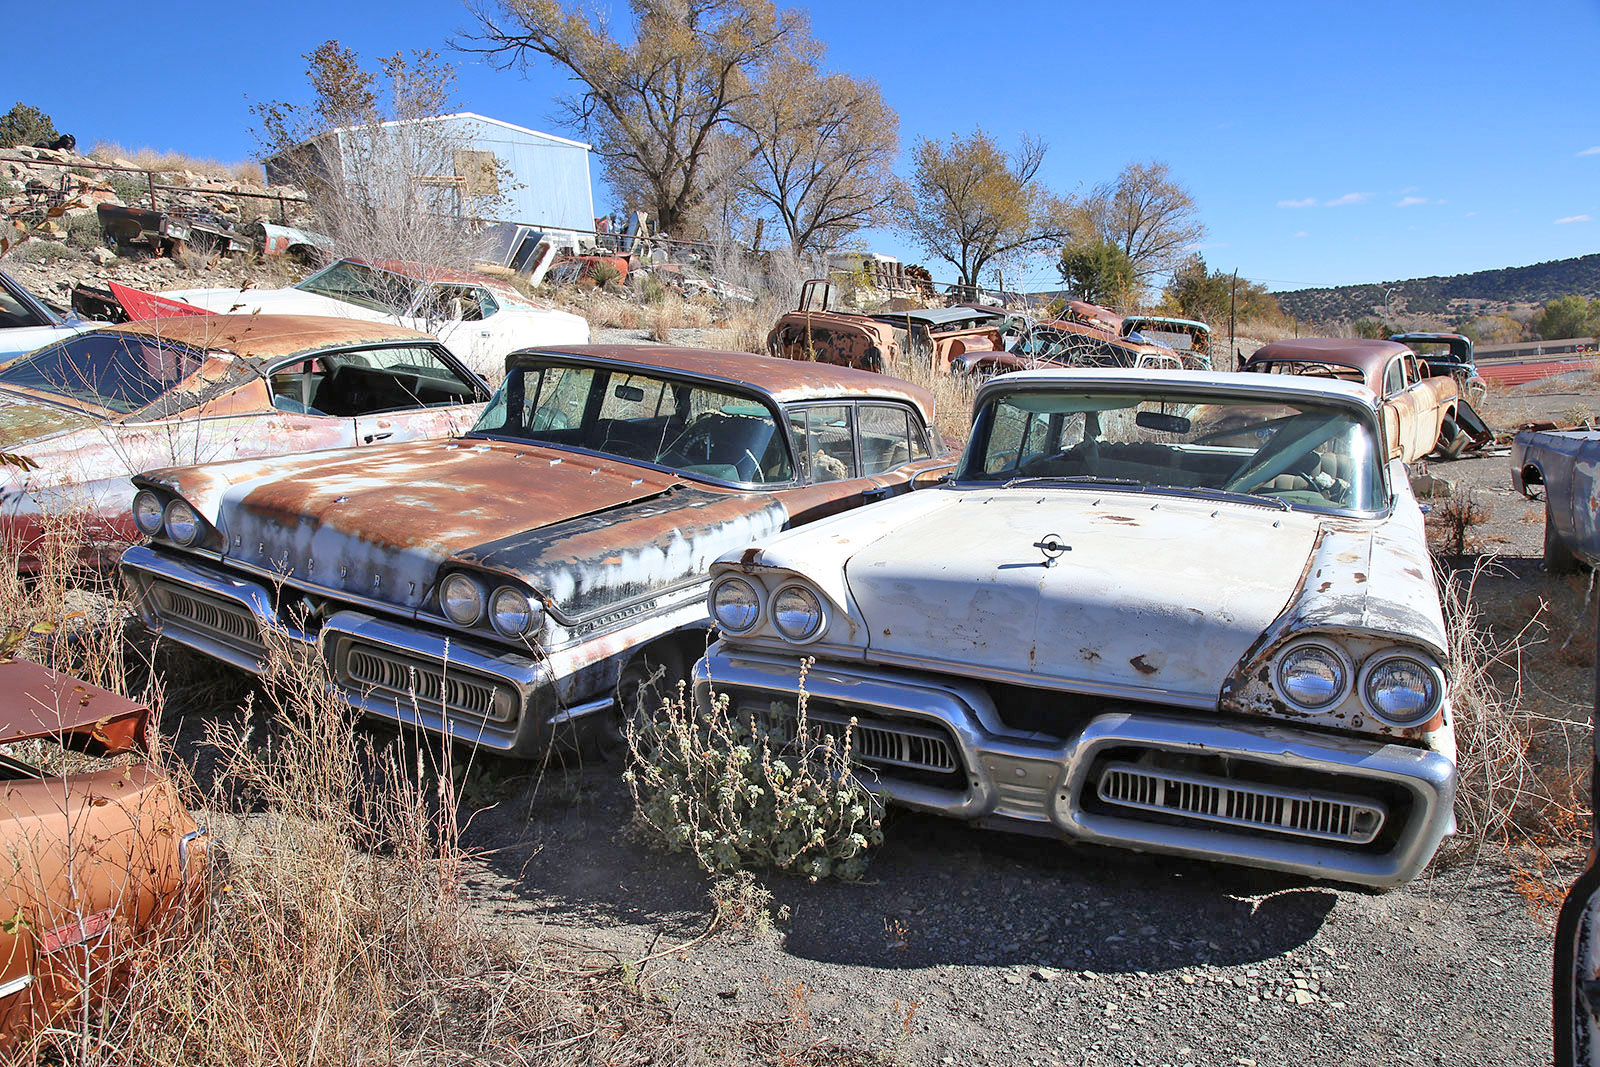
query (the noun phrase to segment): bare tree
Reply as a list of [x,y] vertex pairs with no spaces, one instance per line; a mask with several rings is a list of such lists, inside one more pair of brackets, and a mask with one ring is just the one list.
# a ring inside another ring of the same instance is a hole
[[985,271],[1011,256],[1060,243],[1067,237],[1069,202],[1050,193],[1036,177],[1047,149],[1043,142],[1024,136],[1016,152],[1008,156],[981,127],[967,137],[953,136],[948,144],[924,139],[915,147],[909,200],[900,212],[900,226],[930,254],[957,267],[962,285],[976,285]]
[[1197,208],[1190,193],[1172,177],[1166,162],[1129,163],[1114,181],[1097,186],[1079,209],[1079,241],[1102,241],[1119,247],[1132,267],[1134,278],[1143,285],[1156,275],[1170,271],[1205,236],[1205,228],[1197,216]]
[[[497,161],[472,153],[462,127],[428,120],[455,110],[453,70],[427,49],[380,59],[378,72],[364,70],[356,53],[329,40],[306,56],[313,102],[303,105],[279,102],[254,105],[263,157],[294,184],[307,188],[314,224],[333,240],[336,253],[371,263],[396,259],[411,264],[410,273],[425,283],[469,264],[474,244],[473,222],[494,212],[502,200],[503,171]],[[381,298],[398,316],[412,303],[417,286],[398,276],[381,275],[373,283],[387,287]]]
[[562,101],[564,121],[584,131],[602,161],[605,180],[625,203],[648,210],[667,232],[682,235],[708,188],[706,167],[717,134],[731,131],[762,66],[782,51],[805,53],[816,49],[801,13],[777,10],[771,0],[628,0],[634,23],[631,44],[620,43],[601,19],[557,0],[491,0],[473,7],[480,29],[458,47],[487,55],[500,69],[524,69],[541,56],[569,73],[585,88]]
[[886,221],[897,197],[891,166],[898,152],[898,115],[886,104],[876,83],[840,73],[823,74],[810,56],[795,56],[774,64],[739,115],[751,159],[744,173],[745,187],[782,226],[794,253],[825,253],[857,230]]

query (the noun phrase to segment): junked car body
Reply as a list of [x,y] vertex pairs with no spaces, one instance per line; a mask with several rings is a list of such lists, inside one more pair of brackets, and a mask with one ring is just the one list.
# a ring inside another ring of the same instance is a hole
[[1454,379],[1448,376],[1429,376],[1414,352],[1396,342],[1340,338],[1303,338],[1269,343],[1256,350],[1243,367],[1246,372],[1305,375],[1359,382],[1383,400],[1391,447],[1398,447],[1400,457],[1410,463],[1435,452],[1452,459],[1475,442],[1462,427],[1458,410],[1462,406]]
[[1338,381],[1239,374],[1075,370],[1024,372],[992,379],[978,394],[973,432],[952,483],[764,540],[716,562],[708,606],[722,634],[696,668],[697,701],[726,696],[731,712],[781,724],[793,718],[802,666],[810,721],[834,731],[855,719],[853,750],[864,782],[898,804],[1006,829],[1389,886],[1416,876],[1454,824],[1455,749],[1447,684],[1447,640],[1419,510],[1401,463],[1391,460],[1381,408],[1366,388]]
[[397,261],[366,263],[353,259],[340,259],[289,288],[273,290],[217,288],[166,291],[161,295],[215,312],[265,313],[343,317],[376,322],[389,322],[436,335],[467,366],[486,380],[498,382],[507,353],[529,345],[585,344],[589,339],[588,323],[582,317],[537,303],[503,282],[486,276]]
[[116,962],[128,958],[129,939],[139,937],[205,885],[203,834],[163,773],[142,761],[71,773],[49,774],[18,757],[20,743],[37,740],[115,755],[143,746],[149,711],[145,706],[71,676],[18,660],[0,664],[0,885],[0,1021],[0,1055],[86,998],[103,994],[120,976]]
[[1130,315],[1123,317],[1120,327],[1121,336],[1164,345],[1176,352],[1183,361],[1185,369],[1208,370],[1213,369],[1210,327],[1205,322],[1172,317],[1144,315]]
[[488,388],[430,335],[388,324],[303,316],[201,315],[104,327],[41,349],[0,369],[0,449],[22,458],[22,464],[0,468],[0,530],[29,566],[35,546],[53,519],[84,523],[85,553],[117,555],[140,536],[131,521],[132,473],[151,468],[453,435],[473,425],[488,397]]
[[1443,332],[1419,332],[1392,334],[1389,340],[1406,346],[1416,353],[1431,375],[1448,375],[1455,379],[1460,394],[1472,404],[1480,406],[1487,393],[1487,384],[1478,372],[1475,364],[1472,340],[1462,334]]
[[50,343],[92,328],[94,324],[83,322],[75,317],[63,318],[4,271],[0,271],[0,364]]
[[607,725],[659,666],[680,677],[704,645],[706,571],[717,556],[762,535],[910,490],[946,474],[951,463],[933,425],[932,396],[904,382],[843,368],[716,351],[639,346],[555,349],[514,355],[504,383],[475,429],[456,441],[146,473],[133,509],[152,542],[128,550],[121,567],[145,620],[168,638],[248,671],[263,669],[263,627],[276,628],[326,656],[345,699],[360,709],[517,754],[536,755],[558,727],[588,718]]
[[1510,468],[1514,488],[1528,499],[1544,499],[1545,511],[1544,561],[1547,572],[1559,574],[1575,572],[1580,564],[1593,567],[1600,563],[1600,430],[1529,431],[1518,432],[1511,443]]
[[832,284],[814,279],[804,284],[798,310],[782,315],[766,339],[769,354],[779,358],[814,361],[890,374],[911,361],[926,362],[935,371],[945,370],[957,359],[967,364],[997,357],[1005,350],[1009,334],[1018,324],[1001,308],[962,306],[867,314],[834,310]]

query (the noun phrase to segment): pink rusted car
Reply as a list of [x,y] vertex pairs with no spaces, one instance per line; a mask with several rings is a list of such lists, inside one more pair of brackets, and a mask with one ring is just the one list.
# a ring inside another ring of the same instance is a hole
[[159,467],[450,436],[472,426],[488,397],[487,387],[433,336],[392,324],[308,316],[206,315],[148,320],[95,330],[41,349],[0,369],[0,450],[8,454],[0,472],[0,528],[27,569],[36,566],[39,542],[52,523],[82,524],[85,556],[108,561],[139,537],[129,519],[133,473]]

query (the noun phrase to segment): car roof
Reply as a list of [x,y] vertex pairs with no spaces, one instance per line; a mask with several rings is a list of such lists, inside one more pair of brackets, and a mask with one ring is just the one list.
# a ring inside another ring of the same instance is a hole
[[1259,395],[1263,397],[1290,397],[1298,399],[1352,401],[1370,410],[1378,405],[1374,394],[1364,385],[1337,379],[1296,375],[1278,375],[1225,371],[1157,370],[1142,371],[1119,368],[1064,368],[1016,372],[993,379],[985,385],[984,392],[1004,388],[1046,385],[1062,386],[1092,385],[1097,388],[1126,386],[1132,388],[1175,386],[1184,391],[1218,390]]
[[930,391],[898,378],[820,362],[783,359],[743,352],[650,345],[582,345],[519,350],[508,357],[507,368],[536,364],[541,357],[566,355],[635,366],[645,371],[657,370],[720,381],[765,393],[780,403],[819,399],[848,399],[881,398],[901,400],[918,408],[931,426],[935,402]]
[[319,351],[326,348],[399,341],[439,343],[432,335],[395,324],[328,316],[260,314],[207,314],[201,315],[163,317],[105,327],[94,332],[148,337],[198,349],[230,352],[244,357],[269,358]]
[[1256,350],[1246,363],[1277,361],[1302,361],[1341,365],[1359,369],[1365,374],[1383,370],[1394,356],[1411,352],[1406,346],[1392,341],[1343,338],[1302,338],[1272,342]]
[[909,320],[931,326],[937,326],[977,320],[986,320],[1003,317],[1004,313],[966,305],[958,305],[947,308],[935,308],[913,309],[908,311],[880,313],[870,316],[876,320],[891,323],[900,322]]

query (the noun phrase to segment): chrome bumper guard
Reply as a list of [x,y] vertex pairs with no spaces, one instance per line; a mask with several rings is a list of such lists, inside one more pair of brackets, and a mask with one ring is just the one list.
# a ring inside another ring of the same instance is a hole
[[[211,567],[135,545],[122,556],[122,573],[146,625],[171,640],[252,673],[264,674],[267,654],[262,629],[275,629],[296,646],[319,649],[329,666],[333,691],[349,705],[365,713],[446,734],[464,743],[529,754],[539,749],[543,725],[524,712],[535,705],[536,692],[554,690],[548,669],[531,657],[480,651],[460,641],[353,610],[336,611],[315,634],[281,623],[269,588]],[[562,709],[550,718],[554,724],[612,708],[611,696]]]
[[[1006,728],[986,690],[974,683],[938,675],[834,662],[818,662],[804,678],[814,717],[858,716],[858,730],[926,739],[931,731],[957,754],[965,785],[946,788],[898,778],[896,765],[867,757],[863,782],[899,805],[997,826],[1118,847],[1248,865],[1374,886],[1402,885],[1421,871],[1454,825],[1455,764],[1440,753],[1374,740],[1335,737],[1268,724],[1247,728],[1230,721],[1197,718],[1192,712],[1159,713],[1129,705],[1111,706],[1066,739]],[[730,697],[733,709],[769,713],[773,703],[792,705],[799,681],[799,662],[792,657],[739,650],[717,643],[696,666],[695,691],[703,706],[713,691]],[[1225,775],[1160,766],[1161,760],[1226,760]],[[1294,778],[1320,779],[1325,786],[1296,786]],[[895,752],[920,751],[908,741]]]

